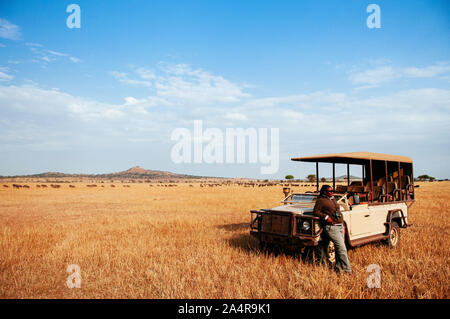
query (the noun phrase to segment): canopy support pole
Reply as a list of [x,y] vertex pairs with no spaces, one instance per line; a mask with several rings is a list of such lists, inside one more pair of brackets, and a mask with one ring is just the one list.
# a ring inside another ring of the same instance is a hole
[[333,163],[333,190],[335,190],[335,163]]
[[[388,195],[388,175],[387,162],[385,159],[385,195]],[[386,196],[386,201],[389,201],[389,196]]]
[[350,173],[349,164],[347,164],[347,186],[350,186]]
[[374,193],[373,176],[373,170],[372,159],[370,159],[370,172],[371,188],[371,198],[370,202],[373,202],[374,198]]
[[318,193],[319,189],[319,164],[320,163],[316,162],[316,190]]

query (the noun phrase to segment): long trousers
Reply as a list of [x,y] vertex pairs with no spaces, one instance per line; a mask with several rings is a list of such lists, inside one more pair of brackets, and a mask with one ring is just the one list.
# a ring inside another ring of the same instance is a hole
[[325,233],[329,236],[335,247],[336,263],[336,271],[340,272],[343,271],[351,273],[351,268],[347,253],[345,242],[345,232],[344,227],[341,223],[337,225],[325,225]]

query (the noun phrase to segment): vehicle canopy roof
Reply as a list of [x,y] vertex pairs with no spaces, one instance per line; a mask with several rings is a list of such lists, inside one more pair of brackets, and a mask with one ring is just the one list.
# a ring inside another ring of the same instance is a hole
[[371,160],[382,161],[396,162],[409,163],[414,163],[410,157],[404,156],[386,154],[366,152],[348,152],[346,153],[324,154],[320,155],[292,158],[293,161],[312,162],[338,163],[347,164],[358,164],[363,165]]

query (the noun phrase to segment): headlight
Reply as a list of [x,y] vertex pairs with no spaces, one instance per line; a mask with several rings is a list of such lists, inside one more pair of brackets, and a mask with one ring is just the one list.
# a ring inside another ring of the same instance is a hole
[[302,231],[309,231],[311,227],[311,223],[308,221],[303,221],[301,228]]

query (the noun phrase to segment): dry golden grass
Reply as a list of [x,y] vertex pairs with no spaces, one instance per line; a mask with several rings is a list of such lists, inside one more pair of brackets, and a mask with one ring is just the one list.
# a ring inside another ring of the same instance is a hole
[[[351,275],[337,275],[326,267],[288,254],[282,254],[277,257],[260,252],[255,241],[249,234],[250,209],[266,208],[278,205],[282,196],[281,187],[248,188],[236,186],[203,187],[181,184],[177,187],[151,187],[147,184],[133,184],[127,189],[123,185],[88,188],[83,184],[75,184],[75,189],[64,183],[60,189],[41,189],[30,183],[31,189],[0,188],[0,298],[445,298],[449,298],[449,232],[450,182],[421,183],[416,192],[418,199],[409,212],[413,227],[401,231],[401,246],[393,251],[382,244],[371,244],[348,251],[353,270]],[[69,289],[65,283],[69,274],[65,270],[70,263],[81,266],[81,288]],[[378,264],[381,268],[381,288],[368,289],[366,282],[369,275],[365,270],[369,264]]]

